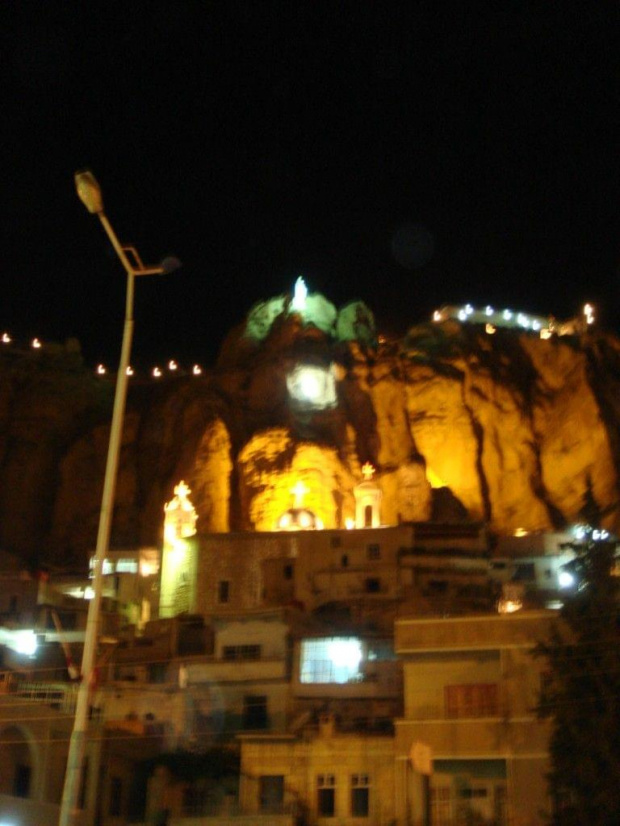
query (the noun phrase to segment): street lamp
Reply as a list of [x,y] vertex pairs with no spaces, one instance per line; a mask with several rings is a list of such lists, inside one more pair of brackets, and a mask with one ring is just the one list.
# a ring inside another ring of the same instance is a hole
[[94,674],[94,664],[103,580],[103,564],[108,550],[127,389],[129,361],[133,331],[134,278],[138,276],[167,274],[181,267],[180,261],[172,257],[166,258],[157,266],[145,267],[136,249],[131,246],[121,244],[105,214],[101,190],[92,172],[87,170],[75,173],[76,192],[89,212],[98,216],[127,274],[126,306],[120,362],[117,374],[114,402],[99,521],[94,568],[94,595],[89,605],[83,652],[80,684],[78,689],[74,722],[70,743],[59,821],[59,826],[69,826],[75,821],[88,722],[88,714]]

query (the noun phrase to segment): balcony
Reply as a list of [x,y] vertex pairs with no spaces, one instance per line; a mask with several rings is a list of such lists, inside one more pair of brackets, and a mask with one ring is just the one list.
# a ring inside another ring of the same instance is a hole
[[524,611],[506,615],[486,614],[475,616],[425,619],[405,619],[397,620],[395,626],[395,650],[401,655],[430,651],[455,651],[501,649],[505,647],[515,647],[532,648],[538,640],[547,638],[551,623],[558,617],[554,611]]
[[206,682],[215,682],[219,683],[232,682],[253,682],[278,679],[283,680],[287,678],[286,661],[282,658],[266,658],[250,660],[236,659],[214,659],[185,663],[188,685]]
[[114,684],[128,688],[139,685],[147,685],[172,690],[182,685],[187,686],[216,681],[221,682],[238,682],[283,679],[287,678],[286,663],[284,657],[259,657],[250,659],[225,657],[217,658],[211,655],[199,655],[168,662],[163,661],[148,665],[139,662],[126,662],[115,664],[115,675]]
[[30,701],[47,705],[52,708],[60,710],[68,714],[74,714],[78,687],[76,683],[58,683],[26,681],[15,680],[10,689],[11,696]]
[[448,756],[452,759],[479,757],[498,757],[523,754],[547,754],[549,725],[538,720],[532,716],[514,719],[493,718],[463,719],[437,719],[396,720],[396,745],[397,753],[408,754],[412,743],[418,740],[427,743],[431,748],[435,759]]

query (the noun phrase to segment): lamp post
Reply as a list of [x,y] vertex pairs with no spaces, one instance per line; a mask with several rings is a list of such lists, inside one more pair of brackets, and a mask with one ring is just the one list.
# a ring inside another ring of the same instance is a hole
[[75,822],[88,723],[90,699],[93,686],[95,656],[103,580],[103,563],[108,550],[127,389],[129,362],[133,331],[134,280],[136,276],[167,274],[178,268],[181,263],[175,258],[166,258],[157,266],[145,267],[135,247],[121,244],[104,212],[101,190],[92,172],[85,171],[74,174],[77,193],[89,212],[98,216],[127,274],[126,306],[120,362],[117,375],[113,411],[100,512],[94,567],[94,595],[89,605],[82,660],[81,679],[78,690],[74,722],[70,743],[59,821],[59,826],[68,826]]

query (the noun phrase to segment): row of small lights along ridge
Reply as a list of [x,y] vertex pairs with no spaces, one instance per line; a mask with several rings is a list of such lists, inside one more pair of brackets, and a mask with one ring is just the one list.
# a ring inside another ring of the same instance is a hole
[[595,319],[593,306],[588,303],[583,306],[582,315],[565,321],[559,321],[552,316],[540,316],[513,311],[509,309],[497,310],[488,305],[483,309],[476,309],[470,303],[463,306],[451,305],[445,306],[435,311],[432,316],[433,322],[442,322],[450,319],[475,324],[484,324],[487,334],[494,334],[498,326],[529,331],[539,334],[541,338],[546,339],[554,335],[574,335],[584,331],[594,323]]
[[[199,364],[195,364],[188,370],[183,369],[175,359],[169,359],[164,367],[154,366],[148,373],[149,377],[156,380],[173,375],[188,375],[199,376],[203,374],[203,369]],[[24,349],[20,344],[15,342],[9,332],[5,331],[0,337],[0,344],[7,346],[13,345],[19,349]],[[45,349],[46,345],[40,338],[34,337],[28,344],[29,349],[37,351]],[[95,374],[99,376],[104,376],[108,374],[108,369],[103,363],[99,363],[94,370]],[[129,376],[137,375],[136,371],[130,364],[126,371]]]

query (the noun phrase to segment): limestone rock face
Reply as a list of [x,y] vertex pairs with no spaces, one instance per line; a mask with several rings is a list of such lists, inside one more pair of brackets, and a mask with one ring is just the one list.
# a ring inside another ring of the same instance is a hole
[[297,483],[301,482],[306,490],[303,495],[303,507],[315,513],[325,528],[335,528],[344,525],[344,519],[355,515],[352,491],[356,481],[341,461],[335,448],[304,442],[294,443],[286,429],[272,429],[255,434],[242,450],[238,458],[241,497],[247,521],[244,528],[258,530],[273,530],[279,517],[296,503],[293,491]]
[[[305,316],[281,300],[252,310],[253,336],[243,324],[226,339],[216,371],[198,377],[183,375],[160,383],[136,377],[130,388],[120,462],[111,543],[114,547],[160,544],[164,506],[181,478],[189,485],[200,531],[272,530],[281,514],[296,502],[298,482],[304,485],[303,506],[314,512],[326,528],[342,526],[355,515],[354,491],[365,462],[375,465],[383,524],[439,518],[485,520],[496,533],[557,528],[578,520],[596,520],[611,530],[620,530],[617,508],[620,449],[620,341],[600,333],[543,340],[531,334],[499,329],[488,336],[483,327],[452,322],[414,326],[402,341],[375,344],[373,315],[361,304],[350,305],[336,316],[322,305]],[[85,369],[74,349],[44,353],[0,352],[0,549],[61,565],[83,565],[95,545],[114,386]],[[331,327],[314,325],[313,316],[329,318]],[[328,402],[317,395],[321,387],[330,387]],[[307,382],[301,368],[312,366]]]

